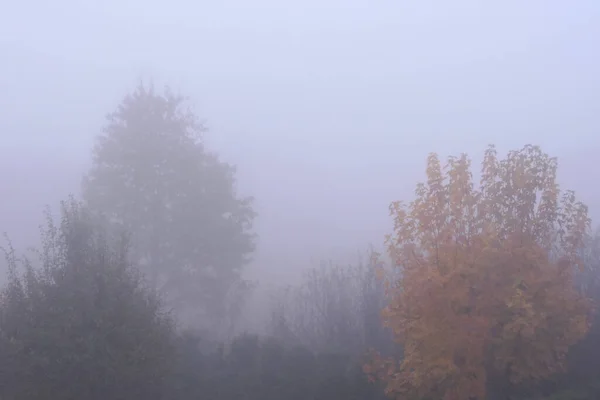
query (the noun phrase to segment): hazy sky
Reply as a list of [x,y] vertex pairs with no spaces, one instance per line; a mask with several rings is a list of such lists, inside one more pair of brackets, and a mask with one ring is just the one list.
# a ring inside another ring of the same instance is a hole
[[600,115],[600,4],[596,1],[401,1],[303,0],[169,1],[113,0],[0,2],[0,230],[8,230],[18,244],[26,243],[40,221],[42,208],[78,190],[79,180],[88,162],[92,140],[100,131],[104,117],[140,79],[153,79],[158,86],[166,84],[191,97],[193,107],[209,124],[208,143],[239,168],[240,190],[256,197],[260,215],[256,226],[261,238],[253,271],[274,282],[321,258],[346,259],[371,243],[379,246],[389,227],[388,202],[411,195],[415,182],[422,177],[425,157],[432,150],[444,155],[466,151],[478,159],[488,142],[504,150],[528,143],[538,144],[561,160],[563,183],[579,191],[583,199],[600,207],[596,160],[600,155],[599,119]]

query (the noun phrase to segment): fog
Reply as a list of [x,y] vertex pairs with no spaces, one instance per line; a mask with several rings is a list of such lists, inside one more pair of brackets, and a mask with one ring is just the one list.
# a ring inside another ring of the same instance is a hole
[[81,177],[90,162],[90,147],[104,123],[104,118],[140,80],[169,87],[189,97],[194,111],[207,122],[206,143],[226,160],[237,165],[239,190],[256,198],[258,249],[247,275],[266,283],[294,282],[301,270],[325,259],[350,261],[370,244],[380,247],[391,228],[387,208],[391,201],[411,196],[415,182],[423,177],[426,153],[437,150],[442,156],[467,152],[478,162],[487,143],[495,143],[502,151],[531,143],[560,158],[561,183],[576,190],[596,216],[600,198],[594,161],[600,149],[597,133],[600,100],[598,45],[600,5],[592,1],[478,2],[474,1],[432,2],[307,0],[293,3],[269,0],[241,1],[66,1],[55,2],[29,1],[5,3],[0,14],[0,177],[1,187],[0,230],[8,232],[18,248],[34,242],[45,204],[54,206],[70,192],[78,194]]
[[[531,143],[559,160],[558,182],[588,205],[593,227],[600,228],[600,175],[596,166],[600,151],[600,1],[561,1],[237,0],[108,0],[0,1],[0,233],[6,232],[16,251],[0,261],[0,399],[120,399],[381,400],[400,394],[403,398],[454,399],[600,399],[600,341],[600,263],[600,232],[589,234],[585,206],[554,204],[553,164],[542,157],[514,160],[474,195],[464,188],[467,167],[458,161],[448,174],[458,185],[431,186],[427,199],[397,232],[399,238],[394,260],[369,258],[371,248],[385,252],[384,237],[393,230],[390,202],[415,198],[415,185],[424,179],[428,154],[435,151],[441,158],[468,153],[476,177],[487,145],[494,144],[502,157]],[[200,142],[190,132],[195,130],[165,87],[188,98],[187,104],[208,129]],[[18,257],[43,242],[40,258],[32,262]],[[54,226],[43,218],[46,205],[61,223]],[[130,242],[120,240],[123,227],[131,233]],[[235,186],[226,162],[236,166]]]

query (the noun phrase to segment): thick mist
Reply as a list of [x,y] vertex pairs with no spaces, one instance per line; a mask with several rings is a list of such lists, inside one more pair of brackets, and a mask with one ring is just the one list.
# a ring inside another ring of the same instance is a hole
[[413,182],[420,177],[426,153],[433,151],[450,154],[466,151],[474,156],[489,142],[505,149],[531,142],[560,157],[564,183],[578,190],[585,201],[598,202],[596,190],[584,184],[593,176],[576,176],[577,165],[599,146],[595,136],[599,103],[595,41],[599,33],[594,23],[600,9],[594,2],[543,2],[486,4],[465,0],[448,5],[437,2],[404,3],[324,2],[309,1],[286,6],[272,1],[212,3],[206,2],[104,2],[100,5],[64,0],[59,8],[41,3],[12,3],[0,16],[0,47],[4,56],[0,68],[0,121],[2,178],[4,198],[0,224],[22,246],[39,223],[40,208],[78,190],[80,175],[88,160],[91,143],[101,126],[104,116],[139,79],[151,80],[159,87],[166,83],[191,98],[195,111],[205,119],[210,130],[205,139],[226,159],[238,166],[239,189],[257,198],[260,244],[252,270],[262,279],[277,282],[293,278],[298,270],[320,258],[354,259],[356,250],[371,243],[378,246],[389,229],[387,206],[390,201],[409,194]]
[[[382,400],[399,375],[417,398],[524,399],[597,399],[600,350],[600,315],[592,306],[600,300],[600,231],[590,234],[600,219],[600,192],[595,161],[600,152],[600,56],[600,3],[591,1],[390,1],[342,0],[286,2],[272,0],[190,1],[125,0],[45,2],[28,0],[0,5],[0,232],[8,235],[0,244],[7,257],[0,264],[0,399],[118,399]],[[502,160],[508,150],[525,150],[506,162],[485,190],[471,196],[465,158],[449,169],[454,185],[429,187],[428,197],[414,190],[418,182],[435,175],[436,158],[468,153],[476,181],[487,145],[495,145]],[[395,229],[389,203],[425,199],[414,214],[393,255],[398,275],[388,274],[384,237]],[[545,153],[557,157],[560,189],[574,189],[580,203],[557,203],[553,162]],[[373,349],[405,370],[374,379],[375,369],[384,365]],[[180,95],[199,122],[196,126],[174,111]],[[206,129],[199,141],[186,133],[202,125]],[[514,385],[513,370],[528,378]],[[578,273],[567,268],[580,262]]]
[[422,179],[426,154],[434,150],[444,155],[467,152],[477,161],[487,143],[494,143],[503,151],[530,142],[559,157],[561,180],[594,209],[600,202],[593,169],[588,164],[598,150],[597,117],[600,105],[596,44],[600,7],[592,1],[483,4],[474,1],[405,3],[399,2],[332,1],[324,3],[310,0],[293,5],[270,1],[212,3],[179,1],[171,3],[130,1],[91,3],[64,0],[59,6],[28,2],[10,4],[0,16],[0,124],[2,201],[0,226],[20,249],[35,242],[43,208],[79,191],[81,176],[89,164],[91,146],[105,117],[140,80],[161,88],[164,84],[189,97],[194,111],[207,122],[206,143],[224,159],[236,165],[239,191],[256,198],[258,247],[247,276],[268,286],[294,282],[303,270],[327,259],[353,263],[370,245],[381,248],[384,236],[391,229],[387,209],[390,201],[410,196],[416,180]]

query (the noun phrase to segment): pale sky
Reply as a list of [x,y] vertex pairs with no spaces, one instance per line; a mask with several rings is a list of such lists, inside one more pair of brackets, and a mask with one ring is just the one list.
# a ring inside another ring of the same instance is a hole
[[411,1],[305,0],[300,2],[267,0],[83,1],[0,1],[0,231],[8,231],[19,246],[36,237],[44,204],[53,204],[77,189],[89,159],[92,140],[100,131],[104,118],[141,79],[154,81],[157,86],[168,85],[191,98],[194,109],[208,124],[207,142],[227,160],[238,165],[240,191],[257,197],[259,248],[251,272],[263,280],[277,282],[291,278],[301,269],[323,258],[348,260],[371,243],[379,247],[391,227],[386,208],[392,200],[411,197],[415,182],[423,176],[426,153],[437,150],[444,156],[465,151],[478,159],[489,142],[505,150],[532,143],[561,158],[561,183],[576,190],[592,207],[600,207],[599,173],[595,163],[600,154],[600,53],[600,4],[596,1]]

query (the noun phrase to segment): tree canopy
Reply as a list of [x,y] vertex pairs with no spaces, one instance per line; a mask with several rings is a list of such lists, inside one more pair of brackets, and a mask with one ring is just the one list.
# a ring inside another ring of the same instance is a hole
[[49,215],[42,233],[43,247],[38,253],[39,260],[19,259],[12,249],[7,250],[9,265],[9,280],[0,296],[0,399],[120,399],[131,398],[162,399],[166,381],[175,355],[172,341],[173,327],[171,320],[162,310],[160,301],[153,291],[146,288],[138,272],[129,265],[126,258],[126,241],[112,242],[93,221],[88,211],[78,203],[73,200],[63,203],[61,220],[58,226]]
[[532,145],[510,153],[501,160],[492,145],[483,159],[479,189],[475,187],[470,160],[466,155],[449,158],[443,168],[438,156],[432,153],[427,160],[427,182],[417,185],[415,199],[409,203],[394,202],[389,209],[394,219],[394,233],[388,237],[389,252],[401,274],[400,279],[387,285],[391,301],[383,312],[384,320],[404,348],[404,357],[400,362],[377,358],[366,367],[367,372],[380,374],[385,380],[389,395],[443,400],[484,399],[487,393],[496,389],[507,393],[514,384],[541,380],[563,369],[568,348],[585,336],[589,323],[589,304],[574,285],[575,270],[581,263],[580,254],[589,225],[587,207],[577,200],[571,191],[560,192],[556,179],[557,161]]
[[[162,95],[150,88],[139,86],[133,93],[127,96],[117,110],[108,116],[108,122],[93,151],[93,164],[83,183],[84,200],[91,209],[132,234],[132,256],[151,280],[167,297],[169,304],[181,313],[201,311],[203,317],[215,318],[228,315],[240,299],[232,295],[240,293],[239,288],[247,288],[240,279],[241,270],[248,261],[254,249],[254,235],[251,230],[255,214],[252,207],[252,198],[238,196],[235,185],[235,168],[219,159],[217,155],[207,150],[202,141],[203,126],[192,112],[185,108],[185,99],[166,90]],[[196,319],[200,316],[193,313],[192,318]]]

